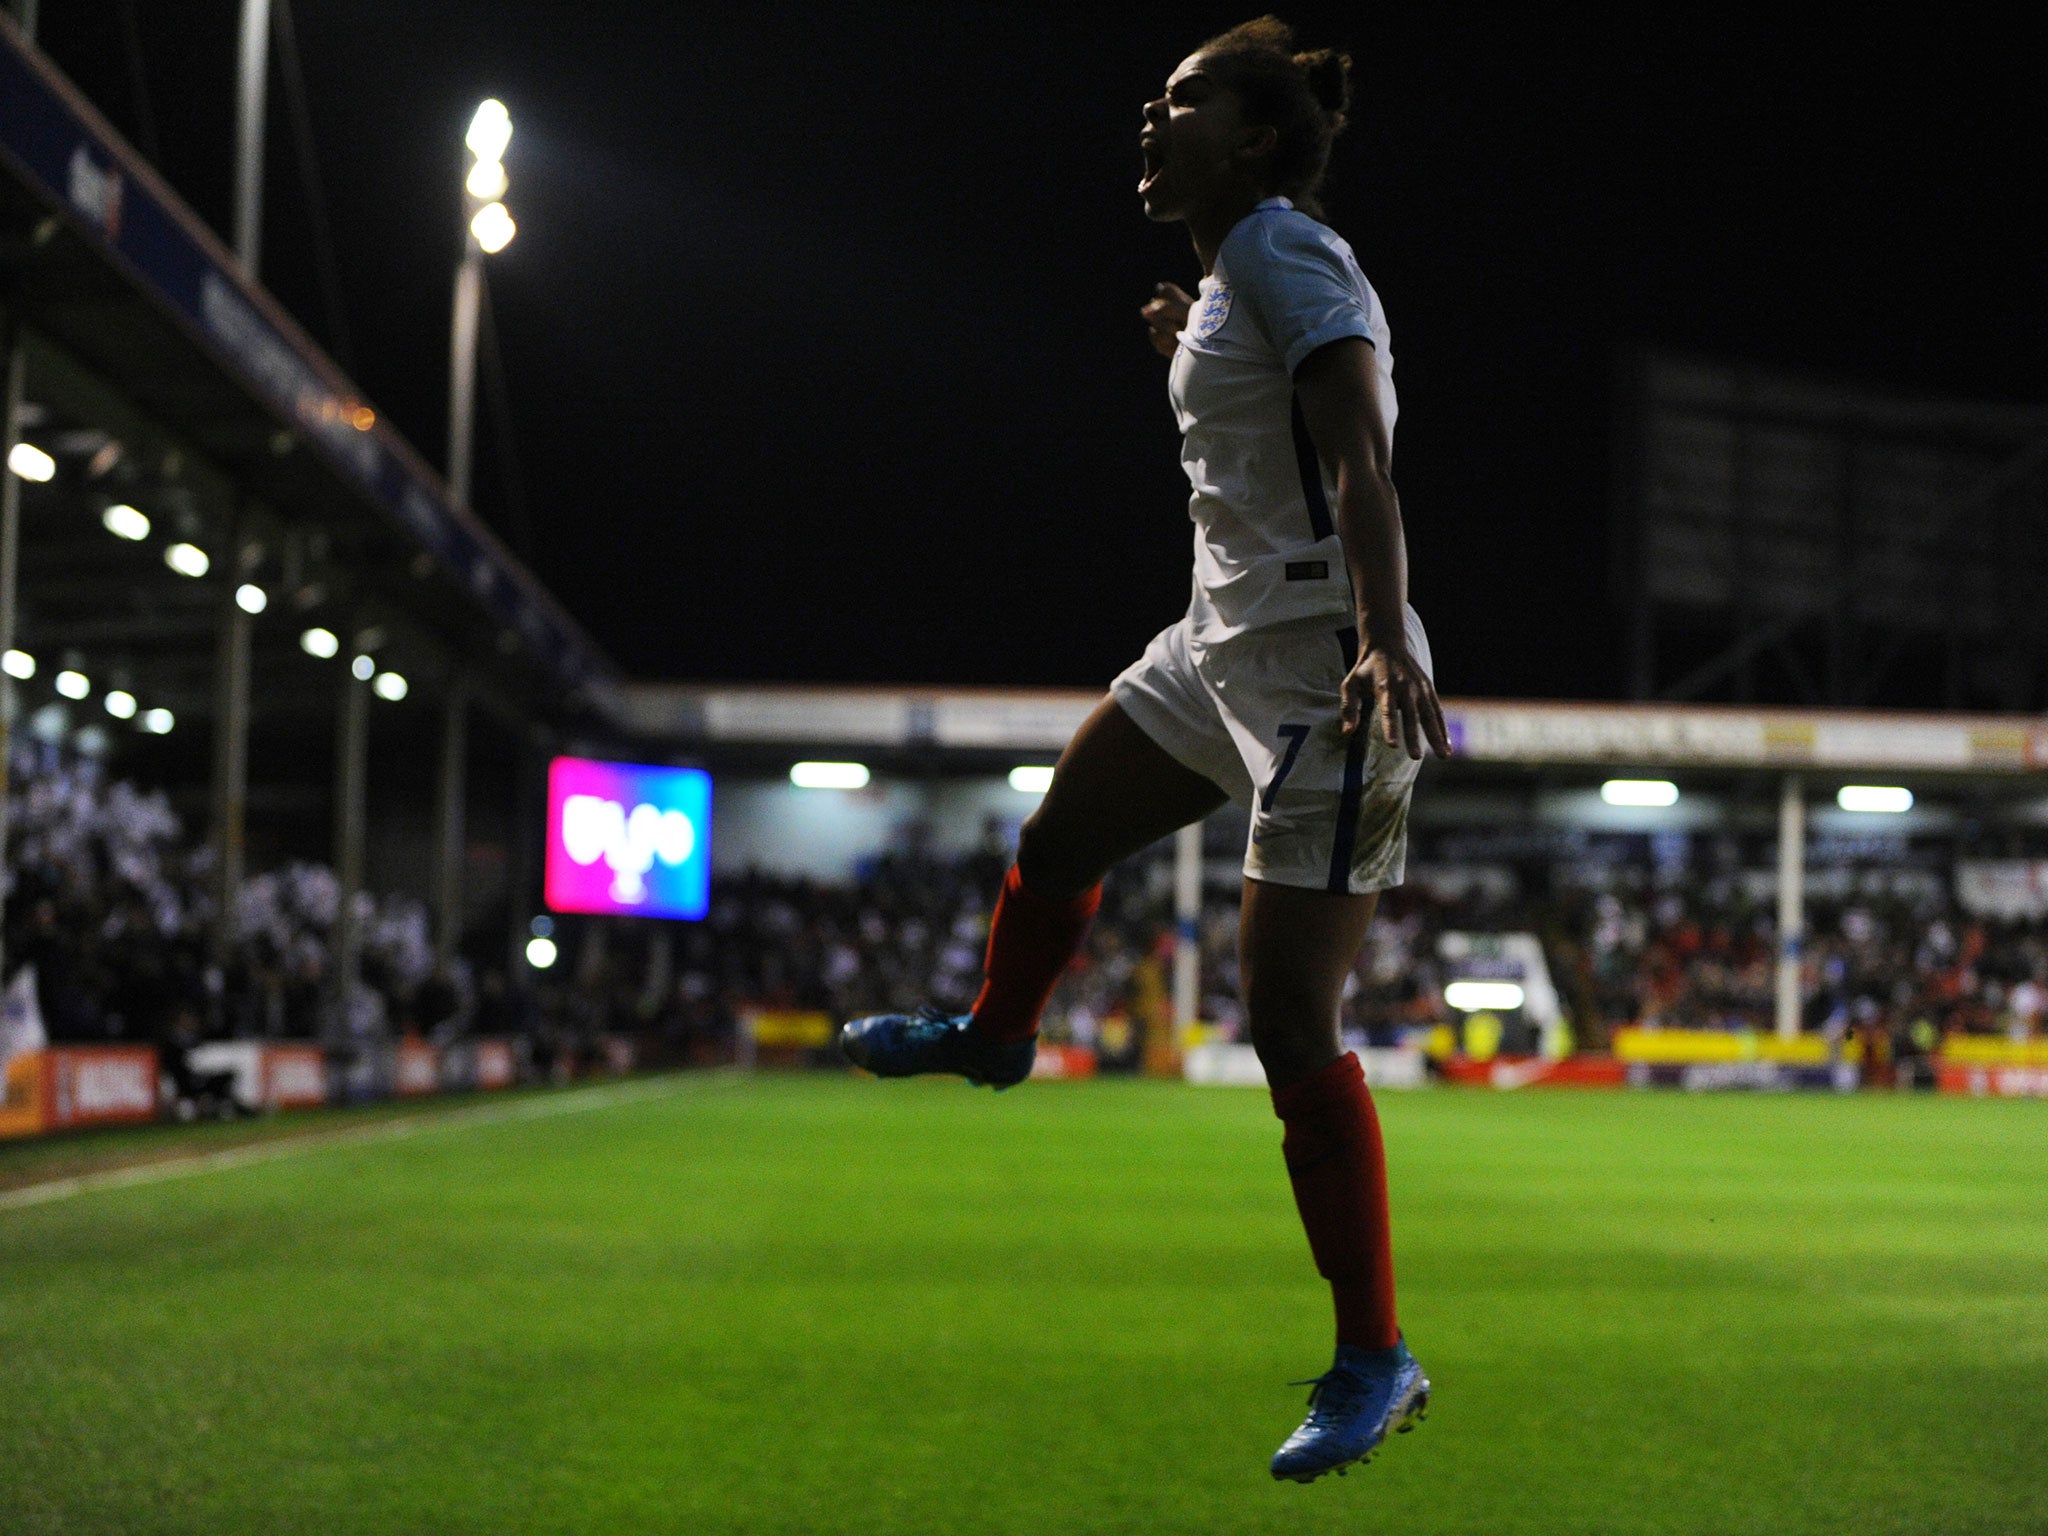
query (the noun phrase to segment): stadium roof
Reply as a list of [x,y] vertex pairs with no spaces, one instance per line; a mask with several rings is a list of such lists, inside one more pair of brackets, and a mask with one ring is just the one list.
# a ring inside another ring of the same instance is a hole
[[[2048,717],[1699,706],[1452,699],[1443,704],[1456,757],[1463,761],[1506,765],[1872,771],[2013,775],[2048,772]],[[711,748],[829,747],[957,751],[1053,752],[1061,749],[1102,695],[1090,691],[829,687],[727,687],[635,683],[617,691],[614,716],[643,740]]]
[[[96,508],[133,500],[163,534],[224,549],[238,541],[245,575],[297,606],[304,624],[391,635],[416,672],[462,668],[485,694],[551,712],[603,704],[615,669],[556,600],[445,487],[440,478],[163,182],[2,14],[0,18],[0,303],[29,329],[34,345],[24,437],[54,453],[58,481],[24,497],[24,644],[120,647],[138,668],[168,669],[162,684],[190,693],[211,665],[213,595],[92,527]],[[267,644],[290,643],[278,625]]]

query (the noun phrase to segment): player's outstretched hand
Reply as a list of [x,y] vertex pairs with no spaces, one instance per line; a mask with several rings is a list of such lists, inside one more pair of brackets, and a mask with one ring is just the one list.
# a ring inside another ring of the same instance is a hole
[[1433,682],[1405,649],[1395,652],[1376,646],[1362,655],[1342,684],[1341,724],[1346,735],[1365,726],[1370,712],[1388,744],[1405,750],[1409,758],[1420,761],[1427,748],[1443,759],[1452,755],[1447,730]]
[[1152,346],[1163,356],[1171,359],[1177,347],[1177,333],[1185,327],[1193,302],[1193,298],[1175,284],[1163,282],[1155,286],[1155,295],[1140,311],[1148,330]]

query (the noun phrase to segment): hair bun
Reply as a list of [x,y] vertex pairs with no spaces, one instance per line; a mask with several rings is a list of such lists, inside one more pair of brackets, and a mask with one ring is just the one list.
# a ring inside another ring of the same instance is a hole
[[1303,69],[1309,86],[1317,101],[1326,111],[1341,118],[1350,104],[1349,75],[1353,60],[1346,54],[1329,48],[1295,55],[1294,62]]

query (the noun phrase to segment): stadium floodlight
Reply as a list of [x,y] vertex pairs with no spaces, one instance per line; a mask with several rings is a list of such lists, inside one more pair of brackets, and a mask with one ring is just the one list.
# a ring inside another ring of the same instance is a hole
[[319,659],[332,659],[339,653],[339,639],[330,629],[314,626],[303,631],[299,640],[300,648],[307,654]]
[[464,185],[470,196],[484,202],[494,201],[503,197],[509,186],[509,179],[501,160],[478,160],[469,173]]
[[529,929],[531,936],[539,938],[551,938],[554,932],[554,921],[551,915],[541,914],[530,919]]
[[83,674],[71,668],[58,672],[53,681],[54,688],[60,695],[73,700],[82,700],[88,696],[91,690],[89,679]]
[[406,697],[408,690],[407,680],[400,674],[392,671],[384,671],[376,675],[373,684],[373,691],[381,698],[390,702],[398,702]]
[[108,692],[104,697],[103,703],[107,713],[116,718],[125,720],[133,718],[137,712],[137,702],[133,694],[124,690],[116,689]]
[[241,610],[253,616],[262,613],[267,606],[267,595],[261,587],[252,583],[243,583],[236,591],[236,603]]
[[497,254],[509,244],[516,233],[516,224],[503,202],[494,200],[478,210],[471,220],[470,229],[485,254]]
[[8,649],[0,658],[0,668],[9,676],[18,680],[27,680],[35,676],[36,662],[32,655],[18,649]]
[[1898,814],[1909,810],[1915,802],[1912,792],[1907,788],[1896,786],[1846,785],[1838,789],[1837,804],[1842,810],[1861,813]]
[[537,936],[530,939],[525,947],[525,956],[530,966],[540,971],[550,968],[555,964],[558,957],[558,949],[556,943],[549,937]]
[[359,654],[351,661],[351,675],[359,681],[370,681],[377,671],[374,659],[366,654]]
[[210,559],[203,550],[187,542],[177,542],[167,547],[164,552],[165,563],[174,571],[182,575],[193,578],[205,577],[210,568]]
[[1669,780],[1654,780],[1613,779],[1602,784],[1600,794],[1604,802],[1611,805],[1637,807],[1667,807],[1675,804],[1679,797],[1677,786]]
[[1042,795],[1048,791],[1052,781],[1054,770],[1051,766],[1037,765],[1024,765],[1012,769],[1008,776],[1008,783],[1013,790],[1023,793]]
[[1452,1008],[1462,1012],[1489,1010],[1507,1011],[1520,1008],[1524,1002],[1524,991],[1521,985],[1513,982],[1485,980],[1460,980],[1449,983],[1444,990],[1444,1001]]
[[54,459],[45,451],[25,441],[19,441],[10,450],[8,464],[13,473],[23,479],[40,483],[49,482],[54,476],[56,467]]
[[502,102],[494,98],[487,98],[476,108],[465,137],[465,144],[481,162],[501,161],[512,137],[512,126],[508,110]]
[[117,503],[110,505],[103,510],[101,518],[103,526],[116,536],[129,541],[139,541],[148,537],[152,526],[149,517],[131,505]]
[[870,771],[864,764],[848,762],[804,761],[792,766],[789,777],[794,786],[807,789],[859,789],[866,786],[870,779]]
[[175,723],[174,715],[169,709],[158,707],[146,711],[140,721],[141,729],[152,734],[162,735],[167,734],[172,730]]

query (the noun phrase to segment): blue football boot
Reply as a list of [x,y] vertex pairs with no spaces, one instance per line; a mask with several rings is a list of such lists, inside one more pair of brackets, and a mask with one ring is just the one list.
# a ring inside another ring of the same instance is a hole
[[1407,1432],[1426,1416],[1430,1384],[1403,1340],[1387,1351],[1339,1345],[1331,1370],[1305,1384],[1312,1385],[1309,1415],[1273,1456],[1270,1469],[1274,1478],[1307,1483],[1334,1469],[1341,1475],[1352,1465],[1368,1461],[1390,1432]]
[[1035,1057],[1036,1036],[1012,1043],[988,1042],[971,1031],[972,1014],[949,1015],[928,1006],[913,1014],[884,1014],[853,1020],[842,1026],[841,1050],[855,1064],[882,1078],[929,1074],[956,1074],[977,1086],[990,1086],[999,1091],[1029,1077]]

